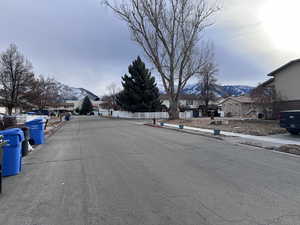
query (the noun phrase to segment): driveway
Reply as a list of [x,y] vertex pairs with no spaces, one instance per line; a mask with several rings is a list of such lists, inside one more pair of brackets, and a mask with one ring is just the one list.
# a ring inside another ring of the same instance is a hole
[[103,119],[82,117],[74,120],[66,125],[43,146],[28,156],[24,162],[22,174],[4,179],[4,193],[0,198],[0,225],[121,225],[274,225],[300,225],[300,159],[292,156],[280,154],[265,150],[257,150],[246,146],[242,147],[214,139],[163,129],[144,126],[132,121]]

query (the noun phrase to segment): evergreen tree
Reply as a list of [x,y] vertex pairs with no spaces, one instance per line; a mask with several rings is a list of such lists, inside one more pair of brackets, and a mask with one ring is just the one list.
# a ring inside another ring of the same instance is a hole
[[155,79],[148,70],[143,62],[139,56],[134,62],[130,65],[128,70],[130,75],[125,74],[122,78],[122,82],[123,90],[117,96],[117,104],[124,110],[132,112],[153,112],[161,110],[161,102],[159,99],[159,90],[156,85]]
[[83,100],[83,101],[80,112],[81,115],[86,115],[91,112],[93,111],[93,107],[92,103],[87,95]]

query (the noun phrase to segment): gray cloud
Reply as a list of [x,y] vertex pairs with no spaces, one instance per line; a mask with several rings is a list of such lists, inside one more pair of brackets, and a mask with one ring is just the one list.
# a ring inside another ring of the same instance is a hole
[[[0,19],[1,34],[0,39],[0,51],[6,49],[10,43],[16,43],[20,49],[33,63],[36,73],[54,77],[58,80],[72,86],[86,88],[98,94],[103,94],[107,85],[113,82],[120,84],[120,77],[127,72],[127,67],[137,55],[144,55],[138,46],[130,40],[130,36],[126,26],[112,14],[110,10],[101,5],[100,0],[55,0],[47,1],[25,0],[1,0],[0,5],[1,10]],[[265,74],[294,56],[286,53],[282,58],[282,52],[276,52],[266,37],[257,16],[260,5],[264,1],[256,0],[252,1],[222,0],[223,10],[215,17],[216,25],[208,30],[207,37],[215,43],[217,59],[220,69],[219,82],[226,84],[246,84],[253,85],[266,79]]]

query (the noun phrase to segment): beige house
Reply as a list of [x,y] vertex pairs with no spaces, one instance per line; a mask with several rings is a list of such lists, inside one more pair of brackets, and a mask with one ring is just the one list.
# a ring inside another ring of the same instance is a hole
[[256,118],[257,113],[260,111],[252,99],[248,96],[240,96],[238,97],[230,97],[226,98],[222,101],[219,104],[219,110],[221,114],[222,115],[226,116],[241,117],[250,117],[255,116]]
[[286,110],[300,110],[300,59],[297,59],[286,64],[277,69],[269,74],[272,78],[265,83],[265,85],[270,87],[274,87],[280,102],[280,104],[277,104],[277,109],[275,109],[279,111]]

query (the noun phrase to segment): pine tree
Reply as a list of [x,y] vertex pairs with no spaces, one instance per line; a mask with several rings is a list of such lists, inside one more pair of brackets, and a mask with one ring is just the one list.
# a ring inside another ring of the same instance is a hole
[[81,115],[86,115],[91,112],[93,111],[93,107],[92,103],[87,95],[83,100],[83,101],[80,112]]
[[159,99],[159,90],[156,85],[155,78],[151,74],[139,56],[134,62],[130,65],[128,70],[130,75],[125,74],[122,78],[122,82],[123,90],[117,96],[117,104],[124,110],[132,112],[153,112],[161,110],[161,102]]

